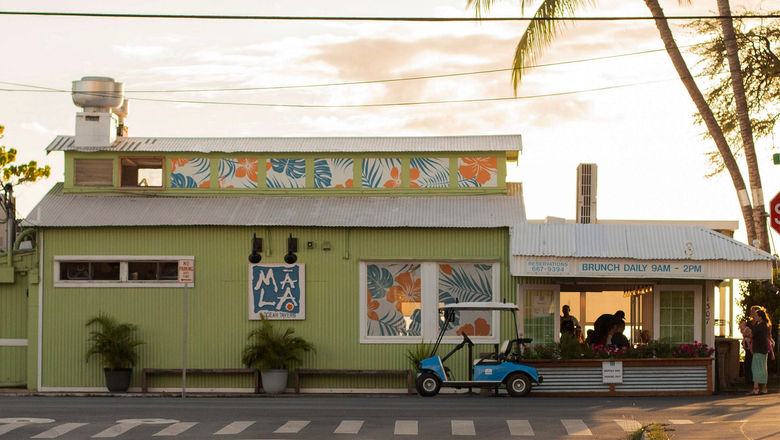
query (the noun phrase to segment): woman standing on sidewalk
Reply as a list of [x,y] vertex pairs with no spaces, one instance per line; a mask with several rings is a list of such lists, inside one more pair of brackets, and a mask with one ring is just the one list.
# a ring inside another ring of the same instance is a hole
[[[768,392],[767,387],[767,354],[769,351],[769,331],[771,327],[771,323],[764,310],[757,310],[752,332],[752,350],[753,354],[752,361],[753,389],[750,394],[765,394]],[[759,384],[761,388],[759,391]]]

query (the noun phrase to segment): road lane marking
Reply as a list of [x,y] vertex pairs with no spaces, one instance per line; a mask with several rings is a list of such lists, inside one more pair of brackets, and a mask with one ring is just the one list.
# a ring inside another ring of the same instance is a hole
[[29,423],[9,423],[4,425],[0,425],[0,435],[2,435],[18,428],[24,426],[25,426]]
[[620,426],[625,432],[634,432],[642,428],[641,424],[635,420],[615,419],[614,422]]
[[396,420],[395,424],[394,435],[418,435],[418,420]]
[[528,420],[506,420],[511,436],[535,436],[534,432]]
[[198,422],[182,422],[178,423],[175,423],[156,433],[152,436],[175,436],[189,429],[198,424]]
[[579,436],[589,436],[593,435],[583,420],[579,419],[561,419],[561,422],[564,426],[566,430],[568,435]]
[[342,420],[339,425],[334,431],[334,434],[358,434],[363,425],[364,421],[360,420]]
[[242,432],[250,426],[256,423],[255,421],[236,421],[227,425],[220,430],[214,433],[214,435],[229,435],[238,434]]
[[687,424],[693,424],[694,422],[690,420],[686,419],[671,419],[668,421],[672,424],[680,425]]
[[452,435],[467,436],[476,436],[474,424],[472,420],[451,420],[451,427]]
[[116,437],[132,429],[137,426],[142,424],[134,421],[133,423],[118,423],[104,430],[99,433],[92,436],[92,438],[107,438]]
[[728,420],[710,421],[702,422],[702,424],[710,424],[729,423],[747,423],[750,421],[746,419],[742,419],[744,420]]
[[66,423],[54,427],[44,432],[39,434],[30,438],[56,438],[80,427],[88,424],[86,423]]
[[273,432],[276,433],[298,433],[311,422],[309,421],[287,421],[286,423]]

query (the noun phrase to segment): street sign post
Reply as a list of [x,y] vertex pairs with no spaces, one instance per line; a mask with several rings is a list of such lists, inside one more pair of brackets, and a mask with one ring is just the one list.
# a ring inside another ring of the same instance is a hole
[[183,259],[178,261],[178,282],[184,284],[183,318],[183,355],[182,378],[182,397],[184,400],[186,393],[186,379],[187,357],[187,338],[188,308],[188,293],[187,289],[188,285],[194,282],[194,259]]

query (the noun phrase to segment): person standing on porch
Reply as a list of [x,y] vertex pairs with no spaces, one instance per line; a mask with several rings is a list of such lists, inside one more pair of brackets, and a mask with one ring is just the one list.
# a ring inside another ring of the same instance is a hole
[[570,306],[565,304],[562,308],[562,312],[563,314],[560,318],[560,331],[561,335],[565,334],[571,336],[575,336],[576,330],[581,327],[576,317],[570,314]]
[[752,334],[752,350],[753,354],[752,363],[753,386],[752,395],[768,393],[767,384],[768,379],[767,374],[767,354],[769,350],[769,330],[771,327],[771,323],[764,310],[757,310],[755,314],[757,318],[753,325]]

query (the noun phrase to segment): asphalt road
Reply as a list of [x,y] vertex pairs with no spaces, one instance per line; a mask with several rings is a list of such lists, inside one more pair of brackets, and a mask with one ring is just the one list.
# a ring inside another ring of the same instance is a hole
[[172,438],[179,439],[416,439],[486,438],[490,439],[541,438],[626,439],[629,432],[646,423],[665,423],[675,439],[780,439],[780,394],[771,394],[764,396],[737,396],[604,398],[492,397],[477,395],[441,395],[431,398],[415,396],[339,396],[217,397],[98,397],[0,396],[0,440],[37,438],[76,439],[103,438],[132,439]]

